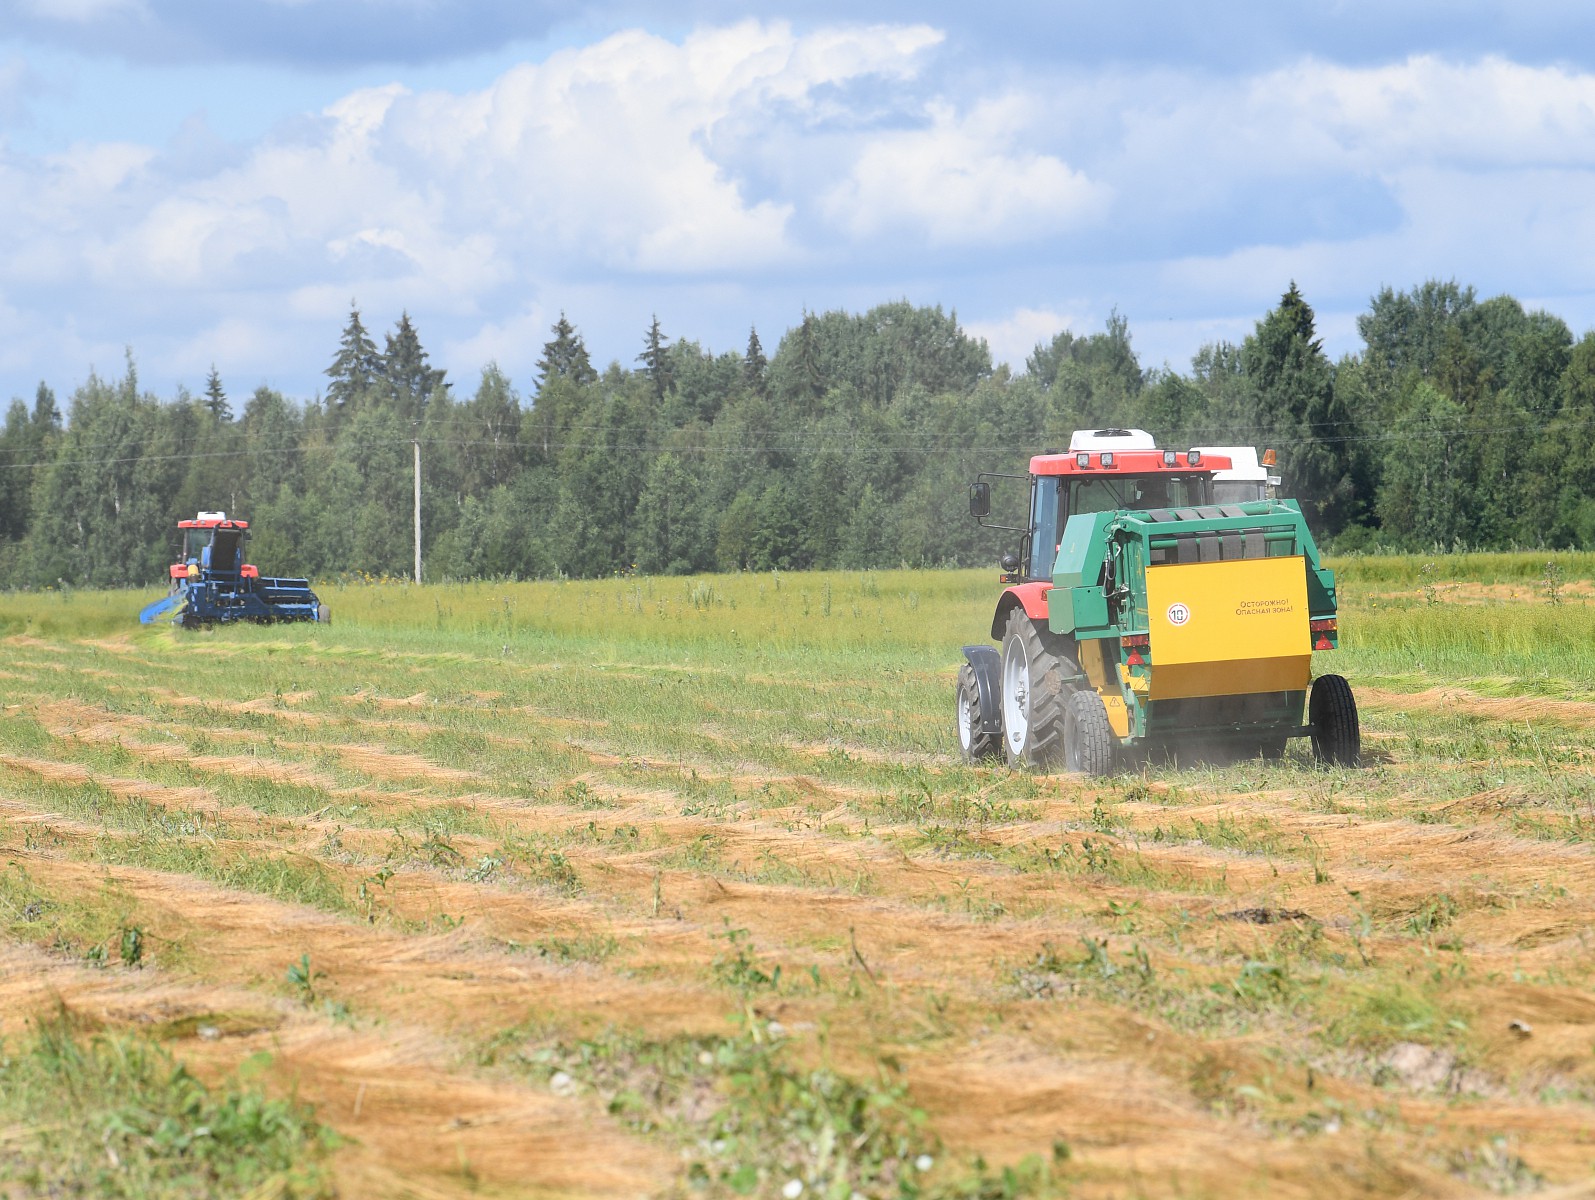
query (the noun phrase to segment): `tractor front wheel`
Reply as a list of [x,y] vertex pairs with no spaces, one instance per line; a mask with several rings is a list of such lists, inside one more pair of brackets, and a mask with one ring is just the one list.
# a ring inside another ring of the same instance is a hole
[[1348,682],[1339,675],[1324,675],[1314,680],[1309,699],[1309,721],[1312,729],[1311,740],[1314,756],[1320,762],[1332,765],[1356,766],[1360,758],[1360,726],[1355,700]]
[[956,688],[956,726],[961,755],[965,762],[973,764],[994,758],[999,753],[998,735],[983,729],[979,688],[974,667],[966,661],[959,670]]
[[1057,764],[1063,758],[1063,726],[1066,691],[1063,679],[1076,673],[1063,640],[1031,619],[1021,608],[1015,608],[1009,616],[1003,643],[1001,705],[1003,748],[1010,766],[1028,765],[1044,768]]
[[1115,743],[1103,701],[1094,690],[1082,689],[1070,694],[1065,705],[1064,718],[1064,738],[1067,764],[1070,770],[1092,777],[1109,775],[1113,768]]

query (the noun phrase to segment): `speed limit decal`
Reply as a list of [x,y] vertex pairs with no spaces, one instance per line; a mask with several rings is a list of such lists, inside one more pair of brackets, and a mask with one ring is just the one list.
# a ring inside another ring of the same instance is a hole
[[1179,602],[1175,602],[1168,607],[1166,614],[1169,624],[1176,627],[1184,626],[1190,619],[1191,613],[1186,604]]

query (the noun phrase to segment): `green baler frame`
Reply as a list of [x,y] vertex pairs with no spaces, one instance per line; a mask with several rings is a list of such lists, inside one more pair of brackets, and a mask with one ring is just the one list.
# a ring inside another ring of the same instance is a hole
[[[1146,700],[1116,678],[1121,662],[1133,676],[1148,669],[1132,665],[1122,638],[1149,634],[1146,567],[1165,563],[1226,561],[1235,558],[1302,557],[1310,621],[1336,617],[1337,605],[1334,573],[1321,565],[1320,555],[1296,501],[1276,499],[1182,510],[1116,511],[1074,515],[1067,522],[1054,563],[1053,588],[1048,594],[1048,623],[1053,632],[1072,636],[1078,644],[1119,638],[1120,645],[1102,648],[1104,668],[1095,684],[1101,692],[1112,688],[1126,703],[1129,730],[1124,743],[1197,736],[1213,738],[1299,735],[1308,731],[1302,723],[1306,692],[1257,693],[1218,701]],[[1335,633],[1322,634],[1334,646]]]

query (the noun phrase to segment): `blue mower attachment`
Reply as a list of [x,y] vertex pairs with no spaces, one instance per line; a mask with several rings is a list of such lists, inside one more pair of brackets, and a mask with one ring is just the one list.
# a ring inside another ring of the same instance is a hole
[[256,566],[244,563],[242,545],[248,531],[248,522],[228,519],[224,512],[200,512],[195,519],[179,521],[184,544],[178,560],[168,569],[172,587],[169,595],[144,607],[138,616],[141,624],[151,624],[173,613],[172,621],[183,628],[238,621],[265,623],[281,621],[330,621],[329,613],[303,578],[261,576]]

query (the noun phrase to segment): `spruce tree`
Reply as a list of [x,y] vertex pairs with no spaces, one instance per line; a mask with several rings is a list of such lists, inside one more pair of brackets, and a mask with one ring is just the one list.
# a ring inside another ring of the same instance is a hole
[[750,327],[750,333],[743,361],[743,382],[751,393],[761,396],[765,395],[768,362],[762,348],[756,327]]
[[539,390],[553,379],[567,379],[578,384],[595,383],[597,376],[581,336],[562,310],[558,321],[551,328],[555,336],[543,345],[543,355],[537,362]]
[[1350,454],[1354,430],[1352,420],[1336,393],[1334,371],[1316,335],[1314,314],[1293,281],[1276,309],[1266,315],[1240,349],[1241,366],[1255,394],[1255,428],[1244,435],[1249,441],[1281,451],[1295,494],[1321,531],[1338,533],[1349,517],[1358,492]]
[[395,332],[386,335],[386,347],[380,363],[381,372],[387,383],[392,397],[404,413],[413,417],[419,414],[434,391],[445,386],[445,370],[431,368],[428,356],[406,311],[402,313]]
[[212,363],[206,386],[204,406],[217,421],[223,423],[231,422],[233,415],[216,366]]
[[637,355],[637,361],[644,363],[644,374],[650,379],[656,400],[662,403],[670,383],[670,367],[667,340],[663,334],[656,313],[645,339],[644,353]]
[[41,434],[56,433],[62,429],[62,419],[54,391],[42,380],[37,387],[34,406],[30,419],[35,431]]
[[373,386],[381,374],[381,364],[377,348],[361,322],[359,308],[351,301],[351,316],[341,338],[339,351],[325,373],[331,379],[327,394],[328,408],[335,412],[345,412],[359,405],[359,401]]

